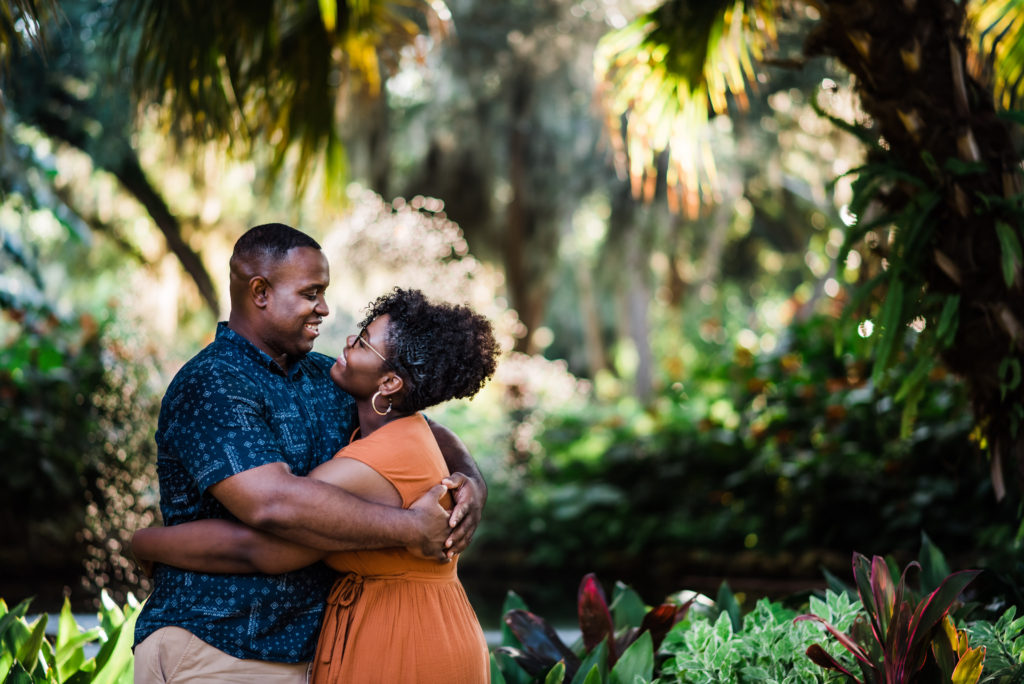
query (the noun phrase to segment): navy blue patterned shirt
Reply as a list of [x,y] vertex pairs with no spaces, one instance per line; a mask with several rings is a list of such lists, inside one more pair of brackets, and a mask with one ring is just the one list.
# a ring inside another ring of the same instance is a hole
[[[165,526],[204,518],[236,519],[207,490],[212,485],[238,473],[273,462],[286,462],[295,474],[304,475],[338,451],[346,443],[357,421],[352,398],[336,387],[328,375],[334,359],[312,352],[285,373],[269,356],[221,322],[215,340],[184,365],[172,381],[162,402],[156,436],[161,505]],[[234,575],[198,573],[157,565],[153,590],[138,619],[135,635],[136,644],[163,626],[180,626],[220,650],[239,658],[295,663],[311,659],[321,621],[325,599],[335,574],[322,563],[282,575]]]

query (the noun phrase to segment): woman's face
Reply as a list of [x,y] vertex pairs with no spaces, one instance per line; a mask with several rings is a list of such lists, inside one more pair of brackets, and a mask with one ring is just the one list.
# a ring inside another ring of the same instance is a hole
[[386,361],[388,353],[386,341],[390,319],[386,314],[375,319],[364,329],[357,334],[348,336],[346,346],[331,370],[331,378],[340,387],[357,399],[371,397],[379,388],[380,382],[385,373],[389,371]]

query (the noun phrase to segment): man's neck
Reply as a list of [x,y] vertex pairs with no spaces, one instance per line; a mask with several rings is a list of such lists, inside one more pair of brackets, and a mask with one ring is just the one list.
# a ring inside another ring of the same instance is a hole
[[237,334],[247,340],[270,357],[281,369],[287,373],[295,361],[286,354],[277,352],[266,345],[253,327],[242,317],[231,314],[228,319],[228,327]]

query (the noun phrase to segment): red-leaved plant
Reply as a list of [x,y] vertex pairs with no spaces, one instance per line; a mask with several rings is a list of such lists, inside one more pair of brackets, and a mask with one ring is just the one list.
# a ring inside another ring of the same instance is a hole
[[578,654],[564,644],[554,629],[542,618],[527,610],[515,609],[505,613],[504,620],[523,648],[504,646],[496,650],[510,656],[533,677],[541,676],[561,661],[565,663],[565,681],[571,681],[583,662],[581,657],[592,653],[604,644],[607,655],[606,667],[610,670],[622,654],[645,632],[649,632],[655,653],[670,629],[685,616],[692,600],[681,605],[664,603],[646,612],[640,624],[621,627],[618,633],[604,592],[595,575],[591,573],[582,578],[577,597],[577,605],[583,652]]
[[[821,667],[842,672],[860,684],[907,684],[914,682],[935,646],[932,641],[949,641],[945,619],[961,593],[980,571],[970,570],[949,574],[934,591],[921,598],[908,586],[909,574],[922,568],[916,561],[908,564],[902,573],[898,584],[894,585],[888,565],[882,557],[874,556],[870,562],[864,555],[854,552],[853,557],[853,571],[859,596],[867,617],[857,617],[847,635],[816,615],[800,615],[794,621],[813,620],[820,622],[855,658],[862,676],[858,678],[817,644],[808,648],[807,655]],[[935,665],[945,672],[953,657],[962,661],[961,674],[980,674],[985,649],[967,649],[965,639],[961,649],[940,646],[936,652],[944,657]],[[955,681],[977,682],[976,676]]]

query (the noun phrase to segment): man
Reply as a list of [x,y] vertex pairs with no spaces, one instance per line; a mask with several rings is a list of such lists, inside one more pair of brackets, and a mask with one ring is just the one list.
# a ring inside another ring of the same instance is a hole
[[[466,547],[475,528],[487,493],[479,472],[458,438],[441,426],[432,426],[453,475],[407,510],[370,504],[328,484],[302,477],[345,445],[357,423],[352,399],[336,387],[328,375],[334,359],[312,352],[323,319],[329,312],[325,299],[330,267],[318,244],[306,234],[278,223],[254,227],[237,240],[230,262],[231,313],[227,322],[218,324],[216,339],[186,364],[173,379],[162,402],[157,435],[161,506],[166,525],[204,518],[231,518],[308,546],[330,551],[401,546],[441,561]],[[195,681],[304,682],[333,574],[321,564],[279,576],[210,575],[157,565],[153,590],[136,625],[135,682]],[[447,487],[456,489],[457,506],[450,517],[437,502]]]

